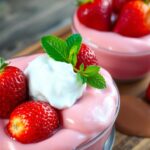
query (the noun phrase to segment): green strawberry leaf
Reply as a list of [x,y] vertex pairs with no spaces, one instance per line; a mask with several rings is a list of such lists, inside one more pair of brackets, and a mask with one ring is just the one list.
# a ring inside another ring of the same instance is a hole
[[69,53],[69,49],[67,43],[61,39],[55,36],[49,35],[47,36],[42,37],[41,42],[43,48],[48,55],[57,61],[66,62],[68,62]]
[[94,0],[77,0],[77,2],[78,6],[89,3],[93,3]]
[[5,62],[5,59],[0,57],[0,71],[4,69],[4,68],[9,64]]
[[101,89],[106,88],[106,83],[104,77],[98,73],[93,76],[87,78],[87,83],[91,86],[95,88]]
[[88,76],[94,76],[92,75],[98,74],[98,73],[100,69],[100,67],[98,66],[90,65],[92,66],[88,66],[84,72],[85,75]]

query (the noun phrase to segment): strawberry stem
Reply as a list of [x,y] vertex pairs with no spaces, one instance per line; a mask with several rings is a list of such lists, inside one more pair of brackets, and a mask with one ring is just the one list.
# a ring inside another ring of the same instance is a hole
[[89,3],[93,3],[95,1],[93,0],[77,0],[77,2],[78,6]]
[[0,72],[2,72],[8,64],[9,63],[6,63],[4,59],[0,57]]
[[150,3],[150,0],[144,0],[145,3],[148,4]]

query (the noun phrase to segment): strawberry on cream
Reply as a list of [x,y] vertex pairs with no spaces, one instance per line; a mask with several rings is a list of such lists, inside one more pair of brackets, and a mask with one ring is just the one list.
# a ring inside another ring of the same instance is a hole
[[62,109],[70,107],[82,96],[84,91],[86,87],[86,83],[82,84],[77,78],[77,74],[73,71],[73,69],[72,65],[64,62],[55,61],[55,60],[46,55],[43,55],[38,57],[31,62],[29,64],[25,71],[26,76],[27,75],[29,82],[29,93],[31,97],[36,100],[40,100],[49,102],[52,106],[58,109]]
[[[103,145],[109,136],[113,125],[118,113],[119,105],[119,97],[118,92],[110,75],[105,69],[101,68],[100,72],[104,77],[106,81],[106,88],[101,90],[95,89],[90,87],[86,87],[83,93],[82,98],[81,96],[72,107],[67,108],[60,111],[60,115],[63,121],[60,129],[53,135],[47,139],[37,143],[27,144],[22,144],[18,142],[13,140],[5,133],[4,128],[7,123],[7,120],[0,120],[0,145],[1,150],[34,150],[32,149],[41,150],[41,149],[48,150],[50,149],[55,150],[79,150],[77,149],[92,150],[103,149]],[[27,57],[18,58],[16,59],[10,60],[11,64],[12,65],[17,67],[24,71],[29,66],[27,65],[31,63],[35,60],[39,58],[45,58],[45,55],[35,55]],[[97,136],[99,135],[93,143],[88,148],[89,140]]]
[[78,18],[76,12],[73,18],[73,32],[76,32],[81,34],[83,38],[85,43],[89,45],[95,52],[99,65],[107,69],[115,79],[124,80],[132,80],[140,78],[147,74],[150,70],[150,35],[147,35],[140,38],[134,38],[123,36],[113,32],[104,32],[92,29],[87,27],[80,22]]

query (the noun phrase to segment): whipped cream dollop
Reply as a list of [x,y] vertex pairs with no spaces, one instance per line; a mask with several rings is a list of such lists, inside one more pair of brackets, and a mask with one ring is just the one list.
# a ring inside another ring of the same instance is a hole
[[64,62],[55,61],[55,60],[46,55],[41,55],[43,56],[39,56],[29,63],[28,67],[26,68],[25,73],[27,75],[29,82],[29,92],[31,97],[36,100],[46,101],[48,102],[54,107],[58,109],[62,109],[70,107],[82,96],[84,91],[86,87],[86,84],[82,84],[81,82],[77,80],[77,75],[73,70],[73,69],[72,65]]

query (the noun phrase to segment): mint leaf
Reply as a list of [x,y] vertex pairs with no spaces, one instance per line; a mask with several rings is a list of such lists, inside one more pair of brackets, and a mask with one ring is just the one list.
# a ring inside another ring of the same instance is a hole
[[95,75],[87,78],[87,82],[90,86],[100,89],[102,89],[106,87],[106,83],[104,77],[98,73]]
[[79,68],[81,73],[82,72],[84,71],[84,64],[82,63]]
[[77,60],[77,56],[81,46],[82,39],[80,35],[78,34],[74,34],[72,35],[66,39],[67,44],[69,49],[69,63],[70,63],[74,66],[76,66]]
[[77,60],[77,56],[81,46],[82,39],[80,35],[78,34],[74,34],[72,35],[66,39],[66,42],[68,46],[69,50],[69,63],[70,63],[74,66],[76,66]]
[[69,52],[68,46],[66,42],[55,36],[50,35],[42,37],[41,41],[42,45],[43,48],[48,55],[57,61],[68,62]]
[[92,65],[90,66],[89,66],[85,69],[84,74],[87,76],[92,76],[98,73],[100,69],[100,68],[101,67]]
[[87,78],[81,75],[79,71],[77,74],[77,81],[78,79],[81,83],[82,81],[82,85],[83,84],[87,82]]
[[[82,38],[80,34],[72,34],[71,36],[66,39],[66,41],[70,51],[71,51],[72,48],[74,47],[74,51],[75,51],[76,55],[77,55],[80,49],[82,41]],[[76,46],[75,48],[74,46],[75,46]],[[69,51],[69,53],[70,53],[70,52]]]
[[74,66],[76,66],[77,60],[76,47],[76,45],[74,45],[71,49],[69,55],[69,63],[70,63]]

